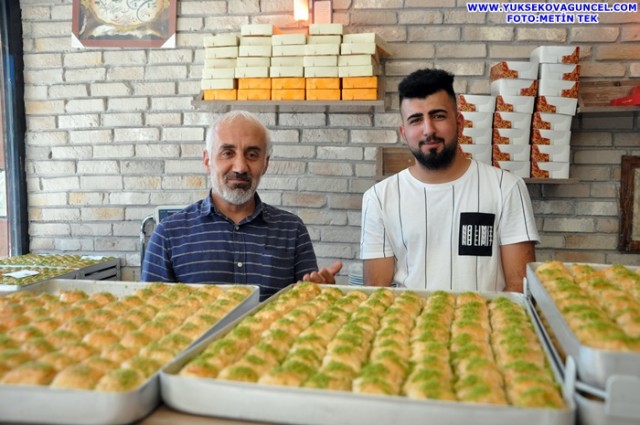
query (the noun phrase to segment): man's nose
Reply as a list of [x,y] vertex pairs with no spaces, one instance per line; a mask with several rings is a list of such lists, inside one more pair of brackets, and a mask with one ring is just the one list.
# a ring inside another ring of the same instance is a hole
[[246,159],[243,155],[237,155],[233,163],[233,171],[239,173],[246,173],[249,169],[248,165],[248,161]]
[[432,135],[435,131],[432,121],[429,119],[424,119],[422,127],[424,136],[425,135]]

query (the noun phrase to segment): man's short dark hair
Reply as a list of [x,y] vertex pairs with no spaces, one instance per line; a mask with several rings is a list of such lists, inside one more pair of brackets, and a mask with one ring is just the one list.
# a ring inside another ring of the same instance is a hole
[[446,71],[437,69],[422,69],[413,72],[403,79],[398,86],[400,105],[405,98],[410,99],[423,99],[441,90],[445,90],[455,103],[456,101],[456,95],[453,87],[454,75]]

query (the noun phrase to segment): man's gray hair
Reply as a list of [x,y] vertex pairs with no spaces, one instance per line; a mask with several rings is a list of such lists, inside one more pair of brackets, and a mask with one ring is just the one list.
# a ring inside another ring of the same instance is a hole
[[211,150],[213,145],[214,139],[216,137],[218,129],[222,124],[230,123],[239,118],[242,118],[251,122],[262,129],[265,135],[265,144],[267,157],[270,157],[272,153],[272,145],[269,132],[266,127],[255,114],[245,110],[232,110],[216,118],[207,131],[206,138],[206,148],[210,155],[212,154]]

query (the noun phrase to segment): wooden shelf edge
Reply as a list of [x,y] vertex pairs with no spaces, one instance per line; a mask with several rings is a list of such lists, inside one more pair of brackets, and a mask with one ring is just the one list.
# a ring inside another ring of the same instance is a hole
[[557,185],[566,184],[574,184],[579,183],[580,179],[569,178],[565,179],[543,178],[524,178],[525,183],[530,184],[553,184]]
[[311,100],[307,101],[236,101],[224,101],[220,100],[210,101],[205,101],[200,98],[192,101],[192,105],[198,109],[215,111],[234,108],[259,109],[272,109],[278,111],[282,110],[303,112],[308,111],[324,110],[328,112],[349,112],[366,111],[385,112],[385,100],[365,101],[360,101],[356,100],[352,101],[315,101]]

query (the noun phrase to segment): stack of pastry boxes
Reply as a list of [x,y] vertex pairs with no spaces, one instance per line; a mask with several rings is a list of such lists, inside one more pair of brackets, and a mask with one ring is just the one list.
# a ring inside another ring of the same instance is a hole
[[302,33],[283,33],[271,24],[251,24],[242,26],[240,36],[233,34],[208,35],[204,38],[205,60],[201,85],[204,100],[377,100],[380,53],[387,54],[385,43],[375,33],[343,34],[343,24],[312,24],[309,28],[309,35]]
[[485,95],[478,95],[460,94],[457,100],[458,110],[463,113],[464,121],[462,132],[458,139],[460,148],[468,157],[484,163],[491,164],[492,119],[495,107],[495,96]]
[[491,88],[491,95],[495,97],[495,112],[493,117],[492,158],[493,165],[514,172],[522,177],[543,178],[568,178],[569,170],[569,147],[571,123],[577,107],[579,68],[578,62],[579,47],[551,46],[543,46],[532,50],[529,61],[502,61],[493,65],[490,72]]
[[569,178],[571,125],[573,117],[576,113],[580,71],[579,58],[579,47],[548,46],[535,49],[531,54],[531,60],[539,62],[539,84],[532,123],[531,144],[531,178]]

